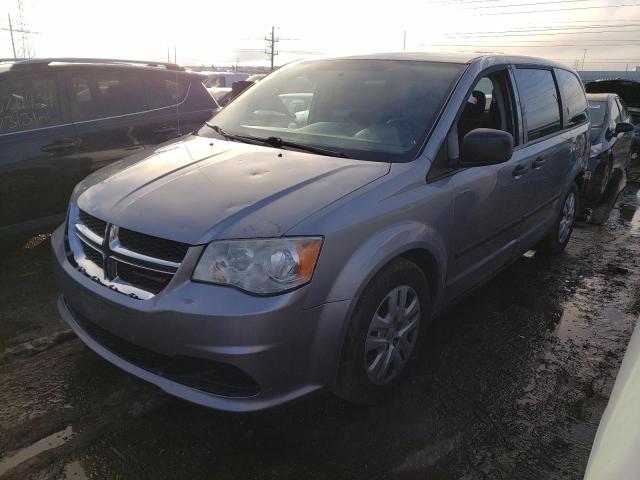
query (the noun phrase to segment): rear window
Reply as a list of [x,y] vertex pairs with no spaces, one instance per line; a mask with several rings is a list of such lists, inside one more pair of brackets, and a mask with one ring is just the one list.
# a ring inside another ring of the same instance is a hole
[[72,88],[71,97],[72,113],[74,121],[83,121],[141,112],[146,109],[145,96],[141,80],[136,76],[114,72],[90,72],[86,73],[73,73],[71,81]]
[[586,122],[588,118],[586,113],[587,107],[587,100],[580,81],[574,74],[568,71],[560,69],[556,69],[556,74],[561,93],[563,108],[565,116],[565,126],[574,126]]
[[145,79],[145,87],[149,108],[153,109],[176,105],[184,101],[189,89],[189,81],[181,78],[164,78],[157,76],[148,75]]
[[527,130],[528,141],[532,141],[561,130],[560,109],[558,94],[552,74],[550,70],[518,68],[515,73],[519,95],[524,107],[525,119]]
[[0,134],[4,134],[53,126],[60,124],[59,97],[56,78],[52,76],[48,77],[40,75],[36,78],[17,78],[2,74],[0,78]]
[[606,115],[606,110],[607,102],[599,102],[589,101],[588,108],[589,116],[592,126],[596,127],[600,127],[603,125]]

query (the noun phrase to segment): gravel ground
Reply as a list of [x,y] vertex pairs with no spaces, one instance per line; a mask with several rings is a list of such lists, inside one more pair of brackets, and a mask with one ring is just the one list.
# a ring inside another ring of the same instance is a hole
[[577,226],[566,253],[556,258],[527,255],[465,299],[432,324],[426,359],[416,368],[414,379],[386,404],[369,408],[350,406],[323,392],[268,412],[238,415],[209,410],[168,396],[158,389],[115,368],[87,349],[62,323],[55,310],[56,291],[51,271],[48,236],[40,235],[24,245],[5,248],[0,263],[4,275],[0,279],[0,479],[238,478],[283,479],[367,478],[476,479],[582,479],[591,445],[640,308],[640,217],[638,184],[627,186],[603,226],[583,225]]

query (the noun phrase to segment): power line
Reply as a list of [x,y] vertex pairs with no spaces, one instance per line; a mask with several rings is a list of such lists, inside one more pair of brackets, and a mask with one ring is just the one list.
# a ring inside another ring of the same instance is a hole
[[615,44],[603,44],[601,40],[600,43],[594,44],[556,44],[534,45],[530,44],[506,45],[498,45],[476,44],[469,43],[457,44],[435,44],[431,43],[427,44],[420,44],[420,46],[439,47],[456,47],[485,48],[543,48],[566,47],[582,47],[587,46],[590,48],[595,48],[604,47],[609,48],[613,46],[640,46],[640,42],[636,43],[631,43],[627,42]]
[[[482,30],[473,33],[495,33],[516,32],[537,31],[560,30],[576,30],[596,28],[625,28],[631,26],[638,26],[640,23],[631,23],[616,25],[601,25],[599,21],[597,24],[587,25],[570,25],[566,26],[558,25],[560,26],[548,25],[535,25],[503,30]],[[468,34],[472,32],[466,31],[462,32],[453,32],[447,33],[447,35]],[[640,18],[639,20],[634,20],[634,22],[640,22]]]
[[[448,33],[444,35],[452,38],[466,36],[484,36],[488,37],[501,36],[518,36],[517,34],[544,32],[553,31],[558,33],[539,33],[539,35],[545,34],[550,35],[574,34],[595,33],[620,33],[631,32],[634,30],[605,30],[607,31],[598,30],[590,31],[591,29],[614,28],[623,28],[636,27],[640,26],[640,22],[633,24],[627,24],[616,26],[599,26],[595,25],[591,26],[575,27],[540,27],[525,29],[527,28],[498,31],[485,31],[469,33],[465,32],[455,33]],[[581,30],[578,32],[557,32],[560,30]],[[588,31],[582,32],[587,29]]]
[[542,2],[523,3],[517,4],[493,5],[487,5],[468,7],[464,7],[470,10],[480,9],[484,9],[507,8],[528,6],[545,5],[555,4],[576,3],[582,3],[586,1],[593,1],[591,0],[552,0],[554,1]]
[[631,4],[609,5],[598,6],[578,7],[574,7],[562,9],[547,9],[535,10],[521,11],[501,12],[497,12],[479,13],[475,15],[479,16],[487,16],[504,15],[523,14],[534,13],[557,12],[568,11],[585,10],[607,8],[620,8],[640,6],[640,3],[633,3]]
[[539,36],[552,36],[575,35],[595,35],[603,33],[635,33],[640,31],[640,30],[608,30],[598,31],[576,32],[566,32],[544,33],[538,33],[535,31],[527,33],[518,33],[498,35],[477,35],[473,34],[457,35],[451,35],[446,38],[481,38],[524,37],[531,37],[532,35]]

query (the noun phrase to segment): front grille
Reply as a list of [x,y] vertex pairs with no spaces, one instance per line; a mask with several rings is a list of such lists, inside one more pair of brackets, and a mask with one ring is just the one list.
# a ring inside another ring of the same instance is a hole
[[136,232],[126,229],[120,228],[118,235],[122,247],[147,256],[167,260],[178,263],[182,261],[189,247],[189,245]]
[[87,244],[83,243],[82,246],[83,251],[87,259],[99,267],[103,267],[103,258],[101,253]]
[[140,299],[148,299],[161,292],[171,280],[182,262],[189,248],[188,244],[160,238],[116,226],[92,216],[76,207],[70,209],[70,219],[68,234],[69,246],[74,261],[81,271],[116,291]]
[[119,278],[132,285],[135,285],[151,293],[156,294],[160,292],[169,282],[173,276],[173,274],[167,273],[162,273],[144,269],[121,262],[117,262],[117,274]]
[[97,235],[102,238],[104,238],[107,225],[107,222],[90,215],[83,211],[79,211],[79,217],[80,221],[90,230]]
[[169,356],[138,346],[111,333],[92,322],[77,312],[65,301],[67,307],[72,313],[75,320],[90,337],[105,348],[124,360],[138,367],[151,372],[157,375],[193,388],[218,395],[232,397],[249,397],[257,395],[260,391],[260,387],[255,380],[243,371],[236,367],[225,363],[183,355]]

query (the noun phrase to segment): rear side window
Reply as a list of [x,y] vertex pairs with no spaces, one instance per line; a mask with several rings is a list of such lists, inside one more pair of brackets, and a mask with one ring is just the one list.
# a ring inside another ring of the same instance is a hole
[[515,72],[519,95],[523,106],[528,141],[532,141],[561,130],[560,108],[557,91],[551,70],[537,69],[517,68]]
[[607,102],[591,101],[588,105],[589,111],[589,115],[592,126],[597,127],[601,127],[603,124],[606,116]]
[[150,109],[155,109],[170,106],[174,106],[184,101],[189,89],[189,80],[180,78],[168,78],[159,76],[155,76],[148,75],[145,79],[145,89],[147,97],[147,101]]
[[58,125],[61,123],[57,79],[53,76],[39,75],[38,78],[18,78],[3,74],[0,78],[0,134],[11,133]]
[[88,73],[73,73],[71,80],[71,97],[72,113],[74,121],[83,121],[129,114],[146,111],[146,104],[144,91],[141,80],[136,76],[111,72],[90,72]]
[[560,69],[556,69],[557,78],[560,89],[565,118],[564,119],[565,126],[571,127],[586,122],[588,117],[586,112],[587,108],[587,101],[580,81],[573,73]]

